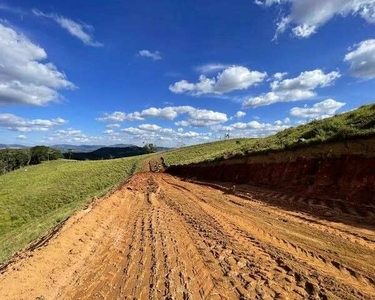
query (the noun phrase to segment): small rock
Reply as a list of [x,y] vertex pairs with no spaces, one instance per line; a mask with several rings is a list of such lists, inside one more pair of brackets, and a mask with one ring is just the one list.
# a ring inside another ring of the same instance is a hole
[[237,263],[238,267],[241,269],[247,265],[247,260],[243,258],[241,258]]

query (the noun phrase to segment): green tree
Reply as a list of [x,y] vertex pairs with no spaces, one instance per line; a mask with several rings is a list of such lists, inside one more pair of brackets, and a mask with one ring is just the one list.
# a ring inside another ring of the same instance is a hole
[[143,148],[149,153],[153,153],[157,152],[157,150],[156,145],[152,144],[153,143],[150,143],[146,144]]

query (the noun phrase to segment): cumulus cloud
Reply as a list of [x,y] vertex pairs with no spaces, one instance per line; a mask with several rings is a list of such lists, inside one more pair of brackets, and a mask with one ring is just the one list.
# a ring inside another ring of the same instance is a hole
[[157,125],[153,124],[143,124],[139,126],[140,129],[148,131],[157,131],[161,129],[161,127]]
[[94,47],[102,47],[103,44],[95,40],[93,35],[94,27],[90,25],[81,22],[79,23],[68,18],[59,15],[53,14],[46,14],[37,9],[33,9],[32,11],[34,15],[51,19],[61,26],[61,27],[69,32],[73,36],[80,40],[86,45]]
[[177,94],[181,94],[185,93],[194,96],[198,96],[206,94],[218,94],[218,95],[230,92],[236,90],[244,90],[263,81],[267,77],[267,73],[263,73],[258,71],[252,71],[245,67],[241,66],[232,66],[225,69],[213,78],[208,78],[204,75],[199,76],[199,82],[195,83],[191,83],[185,80],[178,81],[169,87],[170,91]]
[[122,125],[118,124],[114,123],[116,124],[107,124],[106,127],[107,128],[111,129],[118,128]]
[[166,128],[153,124],[143,124],[136,127],[129,127],[120,130],[121,134],[125,135],[138,142],[141,141],[144,143],[154,142],[158,145],[161,143],[170,145],[181,144],[193,144],[195,143],[209,140],[211,136],[211,133],[201,133],[193,131],[184,131],[181,127],[176,130],[171,128]]
[[325,73],[321,70],[317,69],[316,70],[303,72],[296,78],[280,80],[276,80],[270,83],[271,92],[247,99],[243,103],[244,108],[264,106],[279,102],[288,102],[301,100],[314,97],[317,95],[314,89],[326,87],[332,84],[335,80],[341,76],[339,72],[335,71],[329,73]]
[[61,143],[95,143],[103,140],[103,137],[101,137],[89,136],[85,134],[80,130],[72,128],[70,128],[66,129],[58,130],[50,134],[46,139],[46,140],[50,142]]
[[18,134],[17,139],[22,140],[24,140],[28,138],[24,135],[19,135]]
[[143,57],[150,58],[153,60],[161,60],[162,58],[162,57],[159,51],[152,52],[148,50],[141,50],[138,52],[139,56]]
[[300,38],[306,38],[317,32],[318,28],[337,16],[345,17],[348,16],[359,16],[366,20],[368,23],[375,24],[375,0],[303,0],[255,0],[256,4],[268,7],[275,5],[280,6],[289,10],[288,16],[283,16],[277,23],[277,29],[275,37],[284,32],[291,26],[293,35]]
[[57,130],[52,132],[44,138],[45,142],[53,144],[59,143],[78,144],[102,144],[104,145],[118,143],[135,144],[140,146],[145,143],[153,143],[159,146],[173,146],[185,144],[195,144],[200,142],[209,140],[211,136],[211,133],[203,133],[192,131],[185,131],[181,128],[177,129],[167,128],[154,124],[143,124],[136,127],[129,127],[121,129],[107,129],[103,131],[101,135],[89,135],[78,129],[72,128]]
[[328,99],[321,102],[315,104],[311,106],[310,107],[306,105],[303,107],[293,107],[290,111],[290,115],[294,117],[302,118],[315,119],[320,119],[332,116],[341,108],[345,105],[345,103],[336,101],[337,100],[332,99]]
[[279,81],[286,77],[289,74],[286,72],[278,72],[276,73],[272,76],[273,81],[274,80],[275,80]]
[[54,101],[58,101],[61,97],[57,91],[59,89],[74,89],[75,85],[67,80],[65,74],[61,72],[51,63],[44,63],[40,62],[47,59],[47,55],[44,49],[32,43],[28,38],[12,29],[0,24],[0,105],[22,104],[42,106]]
[[246,113],[242,111],[237,111],[236,114],[229,118],[229,120],[237,119],[241,119],[246,116]]
[[239,111],[233,116],[236,118],[240,119],[246,116],[246,113],[241,111]]
[[304,24],[293,28],[292,31],[295,36],[301,38],[306,38],[315,33],[316,33],[316,26],[306,25],[308,24]]
[[29,119],[17,116],[13,114],[5,113],[0,115],[0,126],[12,131],[26,132],[41,131],[47,131],[54,127],[62,125],[67,123],[67,121],[61,118],[51,119],[53,120],[37,119]]
[[139,112],[126,113],[117,111],[112,113],[105,113],[103,117],[97,118],[98,121],[103,122],[113,122],[136,121],[143,121],[150,118],[157,118],[171,121],[182,115],[185,115],[187,119],[183,121],[175,123],[179,126],[205,127],[225,122],[228,120],[226,113],[217,112],[210,110],[202,109],[198,109],[191,106],[168,106],[170,107],[158,108],[152,107]]
[[362,42],[355,46],[353,50],[345,55],[344,61],[350,64],[350,71],[353,76],[361,78],[370,79],[375,78],[375,39],[369,39]]
[[190,124],[187,126],[198,127],[205,127],[210,126],[221,123],[226,122],[228,119],[226,114],[220,112],[216,112],[211,110],[201,109],[193,109],[188,112],[188,117],[187,122]]
[[144,143],[154,143],[158,145],[166,145],[173,146],[178,145],[195,144],[201,142],[222,138],[225,133],[230,132],[230,137],[263,137],[274,134],[291,126],[291,122],[289,118],[269,123],[262,123],[261,121],[241,122],[236,122],[227,126],[220,123],[211,126],[203,132],[200,130],[189,130],[184,127],[187,126],[191,126],[190,122],[185,120],[183,121],[177,122],[180,127],[176,129],[167,127],[163,127],[159,125],[146,123],[133,127],[129,127],[121,129],[117,132],[105,132],[108,137],[116,136],[116,139],[124,139],[129,142],[132,141],[137,144]]
[[282,121],[278,120],[273,123],[263,123],[256,121],[251,121],[246,123],[244,122],[238,122],[231,124],[227,126],[219,125],[211,127],[213,131],[222,132],[230,132],[230,137],[263,137],[271,135],[290,127],[290,120],[287,118]]

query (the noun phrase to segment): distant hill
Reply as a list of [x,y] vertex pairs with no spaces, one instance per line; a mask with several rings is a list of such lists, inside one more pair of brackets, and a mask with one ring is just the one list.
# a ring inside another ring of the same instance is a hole
[[55,148],[60,150],[63,152],[69,152],[67,151],[71,150],[74,152],[91,152],[97,150],[101,148],[124,148],[129,147],[135,145],[127,144],[117,144],[108,146],[104,145],[80,145],[62,144],[57,144],[50,147]]
[[165,151],[174,149],[175,148],[165,147],[156,147],[157,152]]
[[150,153],[146,149],[142,147],[132,146],[126,147],[103,147],[94,151],[90,152],[71,152],[73,153],[65,152],[64,157],[68,159],[81,160],[93,160],[110,159],[127,157],[141,155]]
[[27,146],[16,144],[0,144],[0,149],[15,149],[28,148]]
[[[120,148],[135,147],[134,145],[130,144],[125,144],[103,145],[83,145],[61,144],[57,144],[55,145],[49,146],[49,147],[60,150],[62,152],[67,152],[70,150],[74,152],[92,152],[99,149],[104,148]],[[30,146],[27,146],[19,144],[0,144],[0,149],[17,149],[30,148]],[[172,149],[173,148],[165,147],[156,147],[157,151],[164,151]]]

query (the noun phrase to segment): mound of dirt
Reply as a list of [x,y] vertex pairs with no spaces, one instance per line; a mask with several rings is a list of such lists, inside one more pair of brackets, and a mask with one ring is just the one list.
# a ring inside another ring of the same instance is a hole
[[291,151],[273,152],[245,157],[205,163],[170,167],[167,172],[171,174],[189,178],[196,178],[201,180],[231,182],[241,183],[274,188],[285,191],[289,191],[299,196],[320,197],[326,199],[336,199],[370,208],[375,205],[375,137],[353,140],[343,143],[328,143]]

